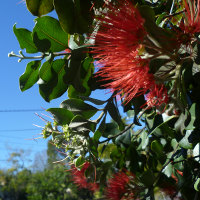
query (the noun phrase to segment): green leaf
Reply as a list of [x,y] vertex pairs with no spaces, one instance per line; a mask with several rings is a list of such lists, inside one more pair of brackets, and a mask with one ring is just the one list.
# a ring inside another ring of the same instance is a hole
[[132,99],[130,103],[134,106],[134,113],[135,111],[134,115],[135,113],[134,118],[134,123],[137,125],[141,125],[138,120],[137,116],[141,110],[141,108],[145,103],[144,95],[140,95]]
[[167,12],[163,12],[163,13],[159,15],[159,16],[156,20],[156,24],[161,27],[162,27],[165,22],[164,20],[163,22],[163,18],[169,14]]
[[92,15],[93,11],[91,10],[90,9],[92,5],[90,1],[88,0],[83,0],[85,1],[79,0],[74,0],[76,1],[68,0],[54,0],[54,4],[55,8],[57,14],[61,25],[64,31],[71,34],[78,33],[80,34],[87,33],[92,22]]
[[108,123],[106,123],[104,129],[104,131],[102,131],[102,136],[106,138],[109,138],[113,136],[118,134],[119,132],[118,128],[117,123],[113,121],[114,122]]
[[[74,55],[74,51],[72,51],[72,55],[69,68],[76,72],[73,74],[74,78],[72,82],[72,84],[69,88],[68,93],[68,97],[71,98],[79,98],[79,96],[89,96],[91,93],[90,87],[88,86],[88,82],[94,71],[93,59],[89,57],[85,58],[84,61],[80,60],[81,61],[77,61],[82,57],[80,56],[84,56],[81,49],[81,53],[79,58],[78,55]],[[66,78],[67,81],[70,79]],[[74,70],[77,69],[76,71]]]
[[157,156],[159,157],[163,155],[163,148],[162,144],[160,144],[157,140],[153,140],[155,141],[152,141],[151,146],[151,150],[156,153]]
[[130,145],[131,143],[131,134],[132,132],[129,128],[129,130],[120,135],[115,139],[115,143],[119,145],[120,144],[124,145],[122,146],[126,145]]
[[200,108],[198,104],[195,103],[194,102],[190,108],[189,112],[191,117],[189,124],[187,125],[185,129],[188,130],[193,130],[197,127],[200,127]]
[[98,128],[95,132],[93,137],[94,141],[97,141],[95,142],[99,141],[100,138],[104,132],[106,128],[106,122],[105,124],[106,120],[106,115],[105,115],[100,124]]
[[194,188],[196,191],[200,191],[200,178],[199,178],[195,181]]
[[173,166],[170,162],[165,168],[163,172],[167,177],[171,177],[173,169]]
[[71,121],[69,125],[69,128],[73,130],[74,131],[81,133],[81,132],[90,131],[94,132],[96,127],[96,123],[95,123],[91,121],[87,120],[81,116],[80,115],[76,115]]
[[150,113],[152,114],[147,115],[145,118],[147,125],[148,129],[151,131],[164,122],[163,121],[163,120],[161,115],[158,115],[154,113]]
[[192,132],[189,130],[187,132],[186,130],[186,135],[183,137],[179,143],[180,147],[182,147],[186,149],[192,149],[193,148],[193,144],[191,142],[190,144],[189,138]]
[[52,66],[52,62],[46,61],[46,63],[45,61],[40,69],[39,74],[41,79],[46,83],[52,80],[53,78]]
[[73,34],[75,32],[74,23],[74,17],[75,13],[73,1],[71,0],[54,0],[55,9],[59,19],[59,21],[64,31],[67,33]]
[[[47,63],[43,63],[45,64],[45,67],[42,67],[42,70],[40,74],[40,79],[38,82],[41,96],[48,102],[51,101],[51,100],[59,97],[65,93],[68,87],[69,86],[65,83],[64,82],[64,77],[67,72],[68,68],[68,65],[67,60],[61,59],[59,59],[52,62],[51,66]],[[45,72],[44,68],[46,68],[46,74]],[[51,68],[51,70],[49,70],[49,68],[50,66]]]
[[116,121],[119,127],[119,130],[124,130],[125,126],[124,127],[124,122],[123,122],[119,113],[119,112],[118,108],[114,105],[113,101],[110,101],[107,106],[108,111],[113,120]]
[[178,47],[175,46],[177,45],[175,41],[174,43],[174,39],[175,35],[169,30],[163,29],[157,26],[155,22],[155,14],[153,9],[149,6],[141,6],[139,8],[141,16],[145,19],[145,23],[144,24],[145,28],[150,36],[153,43],[156,44],[169,51],[175,51],[173,50]]
[[75,167],[79,167],[83,165],[85,161],[85,159],[81,156],[80,156],[76,159],[75,163]]
[[42,16],[44,17],[36,18],[35,21],[36,23],[34,28],[33,31],[33,40],[39,51],[43,52],[46,51],[59,52],[64,50],[68,48],[68,41],[69,35],[64,32],[61,27],[58,20],[49,16]]
[[[87,50],[85,47],[80,48],[76,49],[71,52],[71,57],[69,63],[68,70],[68,74],[67,72],[64,78],[66,84],[70,84],[74,87],[73,88],[72,90],[76,90],[77,92],[77,94],[75,94],[76,99],[77,97],[77,96],[81,94],[83,95],[83,93],[87,92],[85,88],[84,89],[83,84],[81,81],[81,73],[83,72],[82,65],[82,60],[85,59]],[[75,91],[68,91],[68,94],[70,98],[72,97],[73,99],[73,94],[70,94]]]
[[[162,58],[158,58],[156,59],[152,59],[150,60],[149,69],[150,67],[149,73],[151,73],[155,74],[159,69],[170,61],[169,59],[164,58],[160,59]],[[160,70],[164,70],[165,68],[164,67]],[[168,70],[167,68],[166,70]]]
[[64,125],[69,124],[74,116],[72,112],[63,108],[50,108],[46,110],[51,113],[52,114],[53,114],[55,121],[58,122],[59,125]]
[[88,119],[92,117],[98,110],[98,109],[90,105],[79,99],[70,99],[63,101],[60,106],[62,108],[64,108],[70,111],[75,115],[80,115],[84,117],[86,119]]
[[24,74],[20,77],[19,81],[20,83],[20,87],[21,91],[24,91],[30,88],[31,87],[38,81],[39,77],[39,70],[41,63],[41,61],[32,61],[28,63]]
[[46,14],[50,12],[54,9],[53,2],[53,0],[26,0],[26,4],[28,9],[33,15],[37,16],[41,16]]
[[144,186],[151,187],[154,183],[155,177],[153,172],[150,170],[146,170],[148,171],[143,172],[142,177],[141,175],[140,180],[146,185]]
[[21,50],[22,49],[26,49],[26,52],[29,53],[37,53],[38,51],[34,43],[33,44],[32,32],[26,29],[22,28],[16,28],[16,23],[13,27],[13,31],[20,45]]
[[175,124],[174,127],[176,131],[180,131],[183,135],[186,126],[185,123],[187,120],[189,116],[189,114],[187,110],[184,111],[186,112],[182,112]]
[[137,150],[145,150],[149,142],[149,137],[146,131],[144,130],[145,131],[138,130],[138,131],[133,134],[136,134],[137,136],[138,132],[140,132],[142,133],[139,133],[139,138],[140,144],[137,148]]
[[[168,123],[172,120],[176,119],[178,117],[175,115],[173,115],[169,117],[168,116],[167,120],[166,120],[162,123],[157,125],[150,133],[151,134],[153,134],[157,136],[161,136],[162,135],[167,137],[169,136],[173,137],[174,135],[174,131],[173,129],[169,127]],[[155,127],[155,124],[154,125]]]
[[100,99],[95,99],[90,97],[84,96],[78,96],[84,101],[88,101],[97,105],[102,105],[108,101],[98,100]]

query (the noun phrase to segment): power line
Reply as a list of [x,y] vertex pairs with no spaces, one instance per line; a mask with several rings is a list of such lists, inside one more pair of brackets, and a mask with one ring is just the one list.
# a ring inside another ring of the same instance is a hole
[[[33,141],[35,141],[34,143],[28,143],[30,144],[26,143],[12,142],[9,141],[8,143],[10,144],[23,145],[36,146],[34,147],[38,146],[42,147],[46,146],[46,143],[40,144],[42,143],[39,144],[34,140],[30,140]],[[3,141],[0,141],[0,143],[6,144],[5,143],[7,142]]]
[[8,109],[4,110],[0,110],[0,113],[3,112],[1,113],[6,112],[30,112],[41,111],[45,111],[45,109]]
[[36,130],[39,131],[40,130],[41,132],[41,129],[37,129],[35,128],[33,129],[10,129],[0,130],[0,132],[19,132],[28,131],[32,131]]
[[0,135],[0,138],[3,138],[1,137],[5,138],[10,139],[8,138],[15,139],[25,140],[30,139],[34,139],[34,137],[31,138],[27,138],[27,136],[23,136],[19,137],[8,135]]

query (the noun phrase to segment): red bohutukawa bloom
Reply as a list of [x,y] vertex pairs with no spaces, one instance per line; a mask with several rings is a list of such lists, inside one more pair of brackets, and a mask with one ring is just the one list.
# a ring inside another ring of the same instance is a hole
[[[108,66],[104,66],[103,69],[98,72],[97,71],[97,75],[103,77],[104,80],[113,80],[105,85],[105,86],[110,89],[114,91],[117,91],[117,94],[122,96],[125,100],[127,103],[137,95],[144,94],[154,85],[154,79],[153,74],[148,73],[149,69],[148,63],[141,59],[135,58],[134,59],[131,63],[127,59],[127,63],[122,63],[122,64],[118,66],[118,65],[112,67]],[[142,62],[143,66],[140,66]]]
[[[162,101],[166,103],[166,98],[161,101],[161,91],[165,91],[162,89],[158,89],[153,74],[149,73],[149,60],[141,58],[140,54],[143,47],[142,43],[147,35],[147,33],[144,27],[144,20],[141,16],[137,8],[132,4],[130,0],[119,0],[117,5],[109,4],[107,12],[101,16],[96,18],[100,21],[100,27],[95,38],[95,45],[93,49],[94,56],[98,61],[97,67],[99,70],[95,75],[101,77],[101,81],[106,81],[105,87],[110,90],[121,96],[125,103],[127,103],[137,95],[146,94],[150,91],[149,98],[157,98],[157,101],[150,101],[152,106],[160,105]],[[160,96],[151,96],[154,94]],[[152,103],[155,102],[155,105]]]
[[149,92],[146,96],[147,100],[147,104],[149,108],[150,107],[157,106],[158,107],[164,104],[167,104],[168,100],[169,100],[167,92],[167,90],[163,84],[157,85],[159,84],[154,84],[154,87],[151,88]]
[[99,187],[97,183],[88,182],[87,178],[85,176],[85,172],[88,168],[90,165],[90,163],[89,162],[85,162],[82,168],[80,169],[82,170],[78,170],[75,166],[73,166],[72,171],[72,176],[73,176],[72,180],[79,188],[83,188],[87,189],[91,191],[95,191],[98,190],[98,186]]
[[182,0],[184,1],[185,13],[184,18],[184,22],[185,23],[181,24],[181,28],[184,32],[189,34],[200,33],[200,8],[199,10],[200,5],[200,1],[198,0]]
[[111,176],[113,177],[108,180],[108,183],[105,191],[106,199],[111,200],[134,200],[132,199],[139,200],[140,198],[138,196],[142,190],[143,191],[144,191],[144,187],[138,185],[138,183],[134,174],[128,171],[121,171]]
[[125,1],[119,0],[119,6],[109,4],[107,13],[97,18],[100,22],[100,28],[95,38],[95,42],[96,48],[95,46],[93,52],[97,54],[96,58],[100,59],[100,63],[107,66],[112,66],[119,65],[127,59],[129,60],[132,53],[140,47],[140,43],[143,39],[146,34],[143,24],[144,24],[144,20],[141,16],[139,12],[133,5],[129,0],[123,0]]
[[106,189],[106,198],[109,200],[119,200],[123,198],[124,194],[128,192],[127,190],[127,186],[130,181],[130,176],[123,172],[117,172],[112,178],[108,180],[108,185]]

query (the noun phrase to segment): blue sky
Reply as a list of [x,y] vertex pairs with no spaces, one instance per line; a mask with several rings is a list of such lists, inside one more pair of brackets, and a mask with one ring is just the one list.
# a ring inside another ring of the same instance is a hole
[[[0,14],[1,22],[1,29],[0,34],[1,46],[0,50],[1,66],[0,91],[1,91],[0,106],[0,168],[9,167],[8,163],[6,161],[10,152],[21,149],[26,150],[28,159],[34,160],[34,155],[38,152],[42,152],[46,150],[46,140],[41,139],[36,141],[31,139],[40,136],[37,134],[41,133],[41,128],[36,128],[33,124],[44,126],[45,124],[41,119],[34,114],[36,111],[39,115],[48,113],[38,111],[42,107],[46,109],[50,107],[58,107],[62,100],[67,99],[66,95],[58,100],[54,100],[50,103],[46,103],[39,94],[37,85],[25,92],[21,92],[19,88],[19,77],[24,73],[27,61],[23,61],[20,63],[17,62],[17,58],[8,58],[8,53],[13,51],[17,54],[20,49],[18,42],[12,30],[13,25],[17,22],[17,28],[26,28],[30,30],[35,26],[33,21],[35,17],[30,14],[24,3],[19,3],[21,0],[8,0],[1,2],[1,10]],[[28,110],[35,110],[30,112],[8,112],[6,111]]]

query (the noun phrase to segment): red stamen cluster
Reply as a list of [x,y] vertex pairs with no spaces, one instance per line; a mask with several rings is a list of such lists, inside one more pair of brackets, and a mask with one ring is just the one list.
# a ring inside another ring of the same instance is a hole
[[[106,197],[108,200],[112,200],[129,199],[130,196],[132,200],[134,198],[134,194],[127,190],[128,187],[127,187],[130,181],[133,176],[132,175],[128,176],[126,173],[122,172],[117,172],[112,178],[108,180],[108,185],[106,189]],[[126,194],[129,196],[127,197],[123,196]]]
[[154,86],[155,86],[154,88],[150,90],[150,92],[146,95],[147,101],[148,108],[149,107],[157,106],[158,107],[162,105],[167,103],[169,99],[168,97],[167,90],[164,86],[165,85],[159,85],[155,84]]
[[[100,28],[95,38],[96,43],[93,52],[96,54],[95,57],[98,60],[99,64],[97,65],[100,70],[95,74],[103,78],[101,79],[108,82],[104,86],[122,97],[126,103],[127,103],[136,96],[150,92],[149,98],[159,99],[159,103],[157,100],[154,105],[152,99],[151,106],[156,106],[161,104],[161,102],[166,103],[167,98],[161,101],[160,94],[162,90],[158,89],[155,82],[154,75],[149,73],[149,60],[141,58],[140,53],[139,53],[142,48],[142,43],[147,34],[144,25],[144,20],[137,9],[129,0],[119,1],[119,6],[114,5],[110,4],[108,7],[109,9],[107,13],[98,18],[100,22]],[[160,96],[152,96],[152,94],[158,95]]]
[[188,0],[183,0],[184,2],[184,6],[186,11],[185,13],[184,22],[181,26],[181,28],[184,32],[189,34],[200,33],[200,12],[199,8],[200,2],[199,0],[192,0],[194,1]]
[[79,188],[83,188],[87,189],[91,191],[95,191],[98,190],[99,187],[97,183],[93,182],[95,183],[88,182],[87,178],[85,176],[85,172],[88,168],[90,165],[90,163],[89,162],[85,162],[82,168],[80,169],[82,170],[78,170],[77,168],[73,166],[72,170],[72,174],[73,176],[72,180]]

